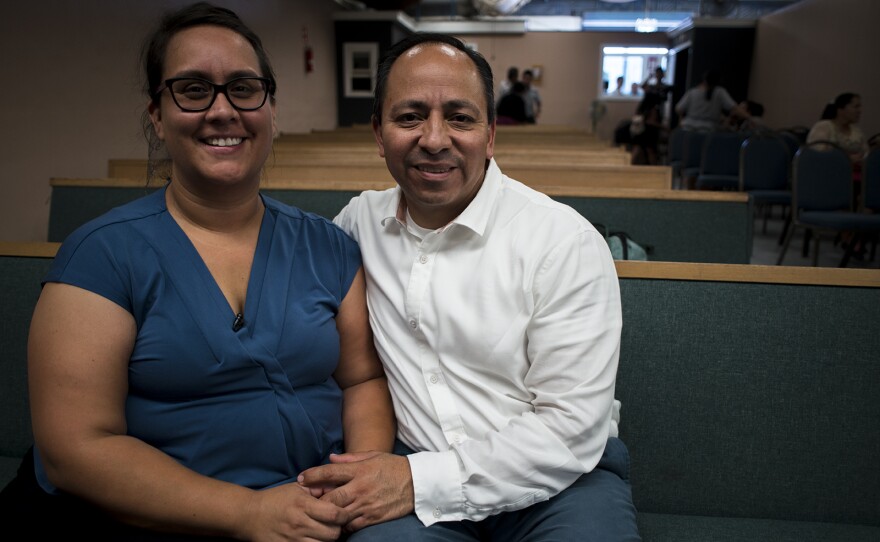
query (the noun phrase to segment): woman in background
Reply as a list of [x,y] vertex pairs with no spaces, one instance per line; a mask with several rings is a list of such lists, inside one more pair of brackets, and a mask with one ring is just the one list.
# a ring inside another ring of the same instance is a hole
[[834,101],[826,105],[822,113],[821,119],[812,126],[807,137],[807,144],[819,141],[830,141],[845,150],[852,161],[855,165],[861,161],[868,149],[866,139],[858,124],[861,112],[861,99],[859,95],[847,92],[836,97]]
[[727,115],[732,114],[746,120],[749,116],[744,106],[738,105],[724,87],[720,86],[720,75],[717,71],[711,70],[706,72],[700,84],[688,90],[675,106],[676,111],[681,118],[680,126],[685,129],[694,130],[715,130],[719,128]]

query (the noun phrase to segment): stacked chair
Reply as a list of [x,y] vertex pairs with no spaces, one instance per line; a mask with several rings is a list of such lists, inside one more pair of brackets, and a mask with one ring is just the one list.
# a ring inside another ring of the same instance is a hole
[[690,188],[689,183],[689,179],[694,179],[699,175],[703,153],[703,146],[707,137],[710,132],[701,130],[683,130],[681,162],[678,168],[679,188]]
[[[871,148],[864,161],[862,176],[862,182],[863,186],[861,204],[862,211],[873,215],[880,216],[880,146],[876,146]],[[876,232],[870,239],[864,239],[871,241],[871,249],[870,260],[874,261],[876,254],[876,250],[878,239]]]
[[732,191],[739,188],[740,149],[746,136],[743,132],[725,131],[714,131],[707,134],[702,149],[702,155],[695,185],[697,189],[722,190]]
[[790,173],[791,156],[787,145],[782,136],[772,132],[760,132],[749,136],[741,145],[739,153],[738,191],[747,192],[752,199],[756,212],[763,215],[762,233],[766,233],[768,217],[774,206],[782,207],[785,220],[779,243],[783,243],[792,218],[790,212],[791,200]]

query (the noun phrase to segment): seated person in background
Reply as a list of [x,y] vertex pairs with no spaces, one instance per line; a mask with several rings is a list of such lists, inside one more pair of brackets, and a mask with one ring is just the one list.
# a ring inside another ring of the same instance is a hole
[[[853,186],[853,195],[852,208],[859,208],[859,200],[861,193],[861,175],[862,161],[869,149],[868,144],[862,131],[857,124],[860,118],[861,110],[861,99],[859,95],[850,92],[838,95],[834,101],[826,105],[822,113],[821,119],[813,125],[807,136],[807,144],[822,141],[827,141],[833,143],[844,150],[849,157],[852,164]],[[856,256],[860,258],[864,250],[864,246],[859,245],[855,247]],[[849,241],[849,234],[844,237]]]
[[715,130],[720,128],[726,116],[733,115],[739,118],[747,119],[749,115],[744,106],[736,103],[724,87],[720,86],[720,73],[710,69],[704,75],[700,84],[688,90],[675,106],[676,111],[681,118],[680,126],[685,129],[696,130]]
[[[626,467],[628,454],[617,433],[614,393],[620,344],[621,310],[616,269],[604,237],[576,211],[504,175],[493,159],[495,134],[492,71],[485,59],[453,36],[416,33],[391,48],[379,67],[372,123],[379,150],[398,186],[390,190],[366,192],[353,199],[334,220],[361,243],[372,323],[398,416],[398,454],[345,454],[304,473],[301,482],[359,517],[348,526],[356,531],[349,542],[400,540],[510,540],[639,541]],[[322,486],[340,486],[323,494]]]
[[818,141],[830,141],[843,149],[847,152],[854,164],[859,163],[867,152],[868,146],[864,135],[858,124],[861,112],[861,99],[859,95],[852,93],[843,93],[836,97],[834,101],[825,106],[820,120],[813,125],[807,136],[807,143],[812,143]]
[[739,110],[744,110],[749,115],[745,118],[735,112],[729,114],[726,120],[726,125],[733,130],[740,131],[750,131],[763,130],[767,128],[763,118],[764,108],[762,104],[751,100],[745,100],[739,104]]
[[500,99],[497,106],[497,120],[498,124],[522,124],[528,122],[528,117],[526,113],[526,105],[524,97],[525,91],[525,86],[520,82],[516,82],[511,91]]
[[542,102],[540,94],[533,84],[534,78],[534,72],[528,69],[523,72],[522,82],[525,87],[524,97],[526,104],[526,111],[529,123],[535,123],[540,115],[542,107]]
[[171,156],[171,179],[165,187],[83,225],[64,242],[45,281],[30,327],[28,370],[35,447],[3,494],[4,528],[42,541],[80,535],[89,540],[205,540],[192,534],[251,540],[287,539],[336,540],[352,517],[336,503],[317,499],[296,482],[300,471],[327,462],[332,453],[392,450],[395,424],[386,379],[374,348],[366,310],[364,274],[357,244],[333,223],[260,195],[261,172],[271,151],[275,129],[275,76],[259,38],[232,11],[200,3],[166,15],[144,48],[147,108],[145,132]]

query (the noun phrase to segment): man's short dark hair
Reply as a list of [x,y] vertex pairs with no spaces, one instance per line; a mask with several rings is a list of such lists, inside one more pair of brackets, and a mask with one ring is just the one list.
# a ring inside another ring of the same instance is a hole
[[425,43],[437,43],[451,46],[467,55],[475,65],[482,82],[486,104],[486,112],[489,125],[495,121],[494,98],[494,85],[491,67],[481,54],[467,47],[461,40],[445,34],[433,33],[415,33],[394,44],[387,52],[379,65],[377,72],[377,79],[373,107],[373,115],[377,122],[381,124],[383,103],[387,92],[387,81],[393,64],[403,53],[416,46]]

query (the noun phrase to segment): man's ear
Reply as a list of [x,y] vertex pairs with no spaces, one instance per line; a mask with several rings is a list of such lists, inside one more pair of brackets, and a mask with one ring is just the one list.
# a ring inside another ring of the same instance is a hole
[[486,153],[487,160],[493,158],[494,154],[494,142],[496,131],[496,121],[493,121],[488,128],[489,131],[487,144]]
[[147,106],[147,110],[156,135],[160,141],[164,141],[164,136],[163,125],[161,117],[161,109],[158,103],[150,99]]
[[377,116],[373,115],[371,118],[371,122],[374,135],[376,141],[378,146],[379,152],[379,156],[385,158],[384,143],[381,132],[381,125],[380,121]]

